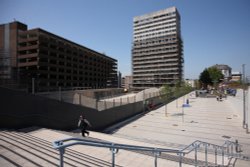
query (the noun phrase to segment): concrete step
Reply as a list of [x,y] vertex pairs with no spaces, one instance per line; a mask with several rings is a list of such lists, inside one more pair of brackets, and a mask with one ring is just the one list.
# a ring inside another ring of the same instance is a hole
[[[88,136],[92,139],[97,139],[114,143],[124,144],[131,145],[141,146],[157,148],[162,148],[175,149],[179,150],[186,147],[186,145],[180,145],[173,143],[171,143],[171,145],[164,143],[159,143],[155,141],[141,140],[136,139],[132,138],[125,138],[125,136],[110,135],[108,134],[96,132],[90,132],[90,136]],[[164,153],[158,158],[160,158],[172,161],[179,162],[179,157],[177,154],[173,153]],[[192,153],[186,155],[184,156],[182,161],[186,164],[193,165],[195,164],[194,156],[194,152],[190,152]],[[205,165],[205,155],[204,150],[198,150],[198,164],[201,165]],[[211,166],[215,165],[214,164],[215,158],[214,153],[208,150],[208,157],[207,157],[209,162],[207,163]],[[59,133],[62,133],[67,134],[71,136],[77,137],[81,137],[81,132],[76,130],[72,132],[67,132],[63,131]],[[217,159],[217,163],[222,164],[222,157],[218,155]],[[152,153],[139,152],[139,153],[147,155],[153,156]],[[225,158],[224,160],[224,164],[228,163],[230,159]]]
[[[58,166],[59,162],[59,152],[52,148],[52,141],[67,138],[72,136],[50,130],[46,129],[41,129],[33,131],[27,133],[14,131],[0,131],[1,141],[1,157],[0,166],[15,166]],[[66,149],[64,156],[65,166],[111,166],[111,152],[107,149],[92,147],[84,146],[80,145],[78,146],[74,146]],[[116,166],[153,166],[154,162],[154,157],[147,155],[137,153],[123,150],[116,154]],[[158,166],[178,166],[178,163],[172,161],[168,161],[164,159],[158,159]],[[91,132],[92,137],[105,137],[103,135],[95,132]],[[182,166],[191,166],[185,164]]]
[[[39,166],[39,164],[42,164],[42,166],[58,166],[59,162],[59,152],[56,150],[52,148],[52,146],[51,142],[46,141],[36,137],[34,137],[28,134],[23,133],[9,132],[3,131],[5,132],[1,132],[1,141],[4,149],[10,152],[16,153],[18,156],[13,161],[22,166],[24,165],[31,166]],[[79,166],[77,165],[86,166],[110,166],[110,163],[102,160],[97,159],[86,154],[84,154],[75,150],[67,149],[67,151],[64,156],[65,166]],[[8,147],[10,147],[13,149],[8,149]]]
[[[70,132],[58,131],[40,128],[32,128],[19,131],[8,131],[4,130],[0,131],[1,141],[1,154],[0,165],[9,166],[58,166],[59,162],[59,151],[52,148],[52,142],[56,140],[74,137],[82,138],[79,131]],[[64,155],[65,166],[111,166],[111,153],[108,149],[78,145],[66,149],[66,153]],[[116,166],[131,166],[131,162],[135,166],[153,166],[154,162],[154,157],[152,153],[121,150],[116,155]],[[90,135],[87,139],[92,140],[99,140],[122,144],[160,148],[166,148],[161,145],[128,139],[97,132],[92,132],[91,130]],[[179,156],[174,153],[173,154],[162,153],[158,159],[158,166],[164,166],[164,164],[168,166],[179,166]],[[183,166],[194,166],[194,153],[191,153],[182,158]],[[204,161],[205,157],[203,152],[198,153],[198,163],[200,167],[205,165]],[[215,166],[214,161],[214,155],[208,155],[209,166]],[[221,163],[220,156],[218,156],[218,163]],[[225,165],[230,161],[225,158]]]

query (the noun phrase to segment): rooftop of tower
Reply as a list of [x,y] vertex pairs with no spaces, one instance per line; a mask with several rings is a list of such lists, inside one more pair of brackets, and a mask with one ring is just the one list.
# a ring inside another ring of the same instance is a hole
[[172,7],[171,7],[161,10],[145,14],[139,16],[135,16],[133,19],[134,22],[137,21],[147,18],[153,17],[152,18],[159,15],[167,13],[176,12],[177,10],[178,9],[174,6]]

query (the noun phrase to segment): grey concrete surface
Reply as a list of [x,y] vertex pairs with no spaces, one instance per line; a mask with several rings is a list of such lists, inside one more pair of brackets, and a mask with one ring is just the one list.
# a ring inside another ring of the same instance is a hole
[[[112,135],[143,142],[157,143],[170,148],[183,148],[196,140],[200,140],[206,142],[221,145],[227,140],[233,141],[238,140],[243,146],[243,154],[250,157],[250,134],[247,134],[245,129],[242,128],[242,118],[239,111],[235,112],[235,108],[231,104],[231,100],[225,99],[221,101],[217,101],[216,98],[197,98],[188,95],[180,98],[167,105],[153,111],[121,127],[117,127],[111,131]],[[185,104],[187,97],[189,100],[190,107],[180,107],[184,102]],[[249,160],[245,165],[250,166]]]
[[[106,134],[95,132],[90,132],[90,137],[93,138],[118,143],[147,146],[169,148],[175,148],[179,149],[183,148],[196,140],[199,140],[215,144],[222,145],[225,140],[235,141],[237,139],[243,147],[243,154],[250,157],[250,136],[242,127],[242,117],[231,104],[229,98],[218,101],[214,98],[197,98],[189,95],[180,98],[168,104],[150,112],[140,115],[126,123],[109,129],[110,134]],[[26,132],[7,131],[1,130],[0,133],[1,144],[0,151],[0,166],[57,166],[59,162],[58,159],[59,156],[58,151],[52,148],[52,141],[67,138],[71,136],[77,137],[81,137],[79,132],[75,133],[63,132],[46,129],[31,130]],[[72,150],[66,151],[65,166],[110,166],[111,158],[111,154],[109,150],[94,147],[80,146],[74,146]],[[116,156],[117,166],[153,166],[154,162],[154,157],[129,151],[121,151]],[[158,165],[159,167],[166,166],[178,166],[178,162],[160,158]],[[235,167],[250,167],[250,161],[243,161],[237,160]],[[189,100],[190,107],[181,107],[184,102],[185,104],[187,97]],[[187,164],[183,164],[183,166],[192,166]],[[212,155],[207,159],[213,159]],[[201,153],[200,158],[205,156]],[[184,157],[190,158],[191,156],[188,155]]]

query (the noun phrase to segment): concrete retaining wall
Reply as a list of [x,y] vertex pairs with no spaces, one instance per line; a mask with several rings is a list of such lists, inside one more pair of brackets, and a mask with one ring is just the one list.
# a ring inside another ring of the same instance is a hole
[[[36,95],[57,100],[68,103],[80,105],[100,111],[106,110],[111,108],[120,106],[125,105],[131,103],[141,102],[144,100],[149,100],[154,97],[159,98],[160,96],[160,90],[157,88],[150,88],[143,91],[139,92],[136,94],[123,94],[126,97],[118,96],[117,95],[121,94],[122,96],[123,89],[119,89],[115,88],[114,89],[110,89],[86,90],[79,90],[63,91],[47,92],[37,93]],[[107,97],[112,97],[111,99]],[[111,91],[110,93],[108,92]]]
[[75,129],[78,121],[79,115],[84,114],[91,123],[94,130],[101,130],[113,124],[140,113],[143,111],[143,102],[138,102],[125,105],[105,110],[100,112],[94,109],[78,105],[76,105],[56,100],[34,95],[28,94],[27,93],[0,88],[0,104],[1,108],[0,113],[0,127],[5,128],[19,128],[29,126],[38,126],[57,129]]

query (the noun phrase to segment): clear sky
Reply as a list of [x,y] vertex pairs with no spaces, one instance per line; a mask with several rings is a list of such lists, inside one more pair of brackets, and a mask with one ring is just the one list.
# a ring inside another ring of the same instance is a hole
[[39,27],[50,32],[107,55],[118,60],[118,70],[121,71],[123,76],[131,74],[131,53],[133,26],[133,17],[160,10],[170,7],[176,6],[181,16],[181,24],[182,36],[184,43],[184,64],[185,78],[194,79],[198,78],[200,73],[207,67],[217,64],[226,64],[232,67],[232,71],[242,71],[242,64],[246,64],[245,68],[246,74],[250,79],[250,0],[0,0],[0,24],[12,22],[14,19],[27,24],[30,29]]

